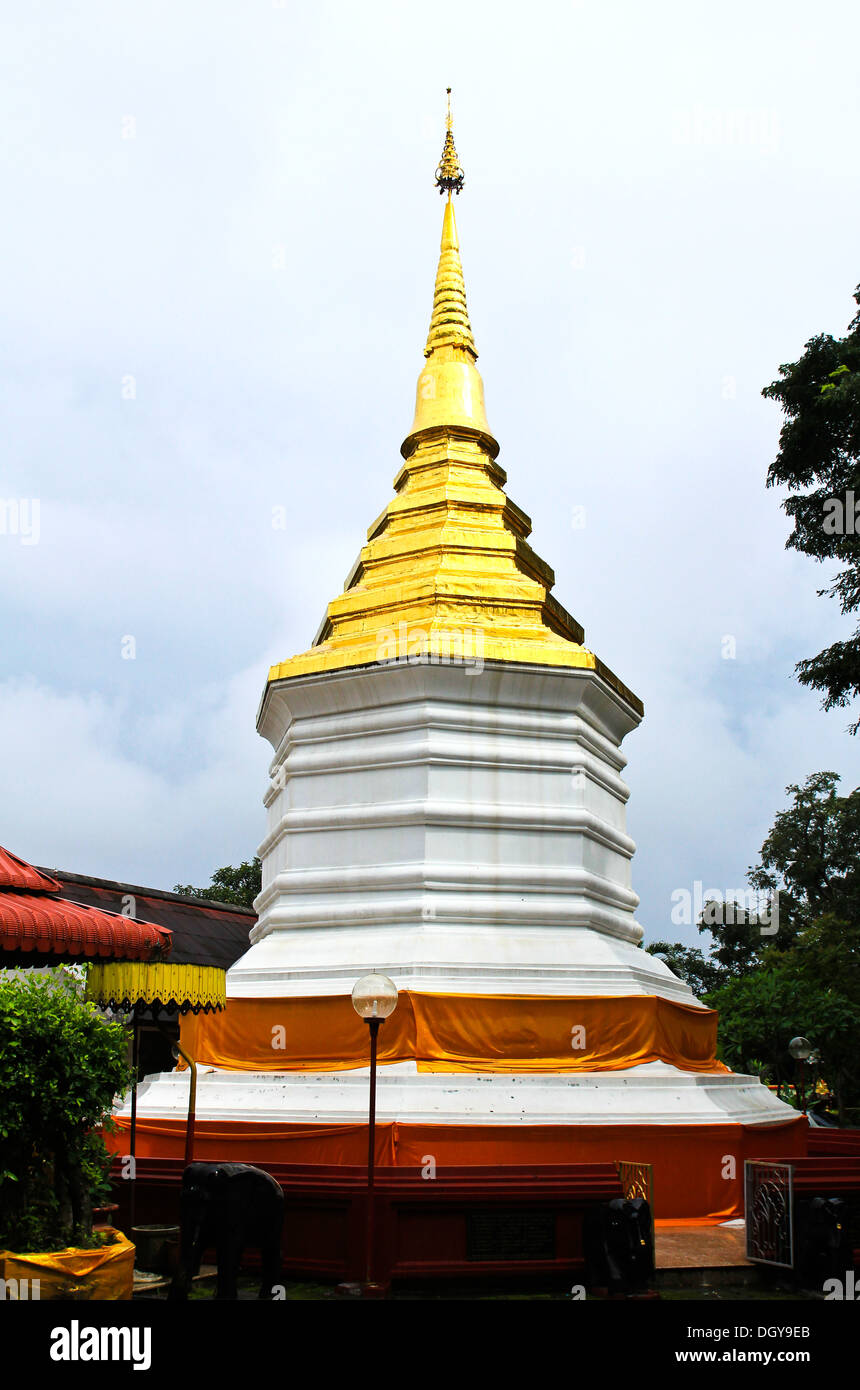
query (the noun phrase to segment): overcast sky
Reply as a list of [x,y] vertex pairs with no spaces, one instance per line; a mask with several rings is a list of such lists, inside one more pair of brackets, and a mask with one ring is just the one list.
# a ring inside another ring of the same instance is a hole
[[[827,573],[784,547],[789,524],[766,480],[782,417],[759,393],[815,332],[845,333],[858,280],[859,12],[852,0],[617,3],[299,4],[292,0],[61,3],[7,8],[0,25],[4,296],[1,499],[39,499],[38,532],[0,535],[2,844],[36,863],[158,887],[207,882],[214,868],[252,856],[262,838],[269,747],[254,731],[267,665],[309,647],[328,601],[339,593],[369,525],[391,498],[429,320],[442,209],[432,181],[444,134],[444,86],[454,86],[455,135],[467,182],[457,212],[472,324],[509,495],[533,517],[533,546],[556,569],[556,596],[586,628],[586,642],[645,701],[645,722],[625,743],[634,877],[646,938],[699,939],[669,920],[674,889],[741,887],[789,784],[826,767],[841,773],[846,792],[860,782],[860,743],[846,734],[850,711],[828,713],[793,678],[794,663],[851,629],[832,601],[815,597]],[[273,508],[288,508],[289,529],[272,529]]]

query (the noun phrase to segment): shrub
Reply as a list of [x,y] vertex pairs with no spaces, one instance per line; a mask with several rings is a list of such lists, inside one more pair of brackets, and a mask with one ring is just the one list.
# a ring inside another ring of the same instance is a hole
[[21,973],[0,978],[0,1248],[34,1251],[92,1244],[92,1199],[103,1192],[109,1159],[100,1130],[110,1126],[113,1102],[131,1086],[132,1072],[128,1061],[127,1032],[122,1023],[107,1022],[92,1003],[86,1003],[50,976]]

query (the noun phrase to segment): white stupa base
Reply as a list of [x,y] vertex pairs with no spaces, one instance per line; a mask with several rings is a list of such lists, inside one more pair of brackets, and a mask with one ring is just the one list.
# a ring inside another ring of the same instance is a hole
[[[466,1125],[695,1125],[738,1124],[764,1126],[783,1124],[795,1114],[753,1076],[728,1073],[705,1074],[685,1072],[659,1061],[626,1070],[571,1074],[419,1073],[414,1061],[379,1066],[377,1074],[377,1118],[379,1122]],[[197,1120],[222,1123],[363,1124],[367,1121],[369,1072],[366,1068],[337,1072],[248,1073],[208,1068],[198,1073]],[[171,1072],[148,1078],[139,1088],[138,1119],[186,1120],[190,1079],[187,1072]]]

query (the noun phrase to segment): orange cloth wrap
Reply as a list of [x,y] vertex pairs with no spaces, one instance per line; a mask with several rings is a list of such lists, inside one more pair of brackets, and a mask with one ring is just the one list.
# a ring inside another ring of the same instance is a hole
[[[722,1072],[727,1069],[715,1058],[717,1012],[652,996],[487,996],[420,993],[401,991],[396,1010],[379,1031],[379,1064],[415,1059],[419,1071],[531,1072],[542,1073],[621,1070],[657,1059],[691,1072]],[[230,998],[223,1013],[183,1017],[181,1025],[182,1046],[200,1064],[245,1071],[328,1071],[368,1066],[368,1029],[355,1013],[349,995],[284,999]]]
[[[376,1123],[376,1161],[378,1165],[420,1168],[432,1154],[438,1166],[580,1164],[629,1161],[653,1164],[655,1217],[666,1220],[709,1225],[744,1216],[744,1158],[785,1159],[806,1154],[807,1121],[800,1115],[784,1123],[770,1126],[747,1126],[739,1124],[474,1125]],[[195,1133],[196,1160],[299,1165],[365,1165],[367,1160],[367,1125],[307,1125],[285,1122],[198,1122]],[[137,1120],[137,1156],[182,1160],[185,1142],[185,1121],[164,1119]],[[122,1117],[117,1132],[104,1136],[109,1149],[122,1155],[128,1151],[128,1120]]]

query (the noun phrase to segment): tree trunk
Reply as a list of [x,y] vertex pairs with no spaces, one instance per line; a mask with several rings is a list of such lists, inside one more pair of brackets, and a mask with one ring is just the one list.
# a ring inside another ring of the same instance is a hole
[[89,1237],[92,1233],[92,1199],[89,1185],[79,1164],[73,1163],[70,1168],[69,1177],[73,1215],[73,1224],[80,1236]]
[[62,1231],[70,1238],[74,1224],[74,1209],[68,1170],[65,1162],[60,1156],[55,1156],[54,1163],[54,1191],[59,1205],[59,1220]]

